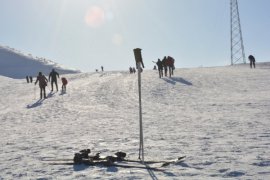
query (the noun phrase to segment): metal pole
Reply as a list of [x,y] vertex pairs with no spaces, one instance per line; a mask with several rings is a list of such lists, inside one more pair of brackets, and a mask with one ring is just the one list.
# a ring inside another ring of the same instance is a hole
[[142,116],[142,112],[141,95],[141,63],[139,62],[137,63],[136,63],[138,71],[138,83],[139,99],[139,122],[140,134],[140,138],[139,155],[139,159],[141,159],[144,163],[144,148],[143,137],[143,133]]
[[237,8],[238,20],[240,37],[241,41],[242,55],[244,64],[246,64],[245,54],[244,49],[243,38],[241,26],[240,17],[239,12],[238,1],[236,0]]
[[233,16],[232,18],[233,11],[232,13],[233,9],[232,11],[233,4],[232,6],[232,0],[230,2],[230,26],[231,32],[230,30],[231,36],[231,65],[233,65],[233,39],[232,35],[233,37],[232,26],[232,22],[233,24],[232,20]]
[[239,13],[238,0],[231,0],[230,3],[230,12],[231,38],[231,65],[232,65],[236,64],[239,60],[243,60],[244,65],[246,62],[243,39],[241,26],[240,17]]

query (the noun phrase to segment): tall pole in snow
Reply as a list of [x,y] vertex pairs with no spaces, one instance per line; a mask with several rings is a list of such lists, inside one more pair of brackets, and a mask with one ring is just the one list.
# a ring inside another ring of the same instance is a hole
[[144,150],[143,133],[142,116],[142,112],[141,95],[141,71],[144,66],[141,54],[141,49],[139,48],[137,48],[133,50],[134,52],[136,63],[137,70],[138,74],[138,82],[139,100],[139,122],[140,136],[139,153],[139,159],[141,159],[144,163]]

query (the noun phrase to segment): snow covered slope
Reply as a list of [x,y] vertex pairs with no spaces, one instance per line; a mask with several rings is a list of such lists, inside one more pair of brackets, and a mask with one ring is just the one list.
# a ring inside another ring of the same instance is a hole
[[184,162],[164,168],[166,172],[156,172],[139,169],[127,169],[112,167],[60,166],[53,166],[40,160],[45,157],[72,158],[74,153],[85,148],[90,148],[93,153],[100,151],[102,155],[110,155],[119,150],[127,152],[128,158],[137,159],[138,155],[139,142],[137,75],[121,72],[88,73],[67,75],[69,81],[66,94],[57,93],[49,95],[49,98],[43,101],[38,101],[40,89],[32,84],[28,84],[23,80],[17,80],[0,77],[0,147],[0,179],[156,179],[254,179],[270,179],[270,63],[265,63],[256,69],[249,69],[248,65],[243,65],[232,67],[199,68],[191,69],[176,69],[174,77],[158,79],[157,71],[144,71],[142,75],[142,94],[145,155],[145,160],[160,160],[171,159],[183,155],[188,156]]
[[54,67],[59,73],[64,74],[77,73],[80,71],[61,67],[61,66],[49,60],[42,58],[34,57],[30,54],[27,55],[20,52],[14,49],[9,48],[0,46],[0,75],[8,77],[13,78],[19,79],[24,78],[27,76],[33,76],[33,77],[37,76],[38,72],[40,71],[44,73],[44,74],[48,74]]

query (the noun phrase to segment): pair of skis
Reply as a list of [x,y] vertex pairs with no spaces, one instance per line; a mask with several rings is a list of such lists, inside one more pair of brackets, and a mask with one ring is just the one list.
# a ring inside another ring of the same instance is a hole
[[[95,156],[92,157],[84,158],[80,163],[72,161],[74,160],[72,159],[58,159],[46,158],[41,160],[44,161],[51,162],[48,164],[53,165],[77,165],[81,164],[89,166],[99,166],[112,167],[131,168],[145,169],[149,170],[158,171],[164,171],[164,169],[160,169],[160,168],[169,166],[170,165],[177,164],[184,161],[185,156],[178,157],[177,159],[169,161],[146,161],[142,162],[141,160],[119,159],[117,159],[114,161],[112,161],[106,157],[103,158],[99,157],[98,159],[94,159]],[[126,163],[130,162],[139,163],[143,165],[143,166],[132,165],[124,164],[118,164],[122,162],[126,162]],[[161,164],[161,166],[157,167],[150,167],[149,164]]]

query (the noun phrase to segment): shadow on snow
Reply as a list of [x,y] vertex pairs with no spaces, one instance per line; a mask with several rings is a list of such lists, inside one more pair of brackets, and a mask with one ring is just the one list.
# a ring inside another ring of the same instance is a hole
[[[104,167],[106,166],[90,166],[82,164],[75,164],[77,165],[73,165],[73,170],[76,171],[82,171],[91,167],[101,167],[99,168]],[[112,167],[107,167],[107,172],[117,172],[118,170],[118,168],[116,167],[110,166]]]
[[[40,99],[35,102],[35,103],[27,105],[27,107],[28,109],[35,108],[42,105],[42,104],[45,99]],[[47,96],[46,100],[47,99],[53,97],[53,95],[56,93],[50,92]]]
[[42,102],[45,100],[43,99],[39,99],[39,100],[32,104],[28,105],[27,106],[28,109],[34,108],[42,105]]
[[163,80],[174,85],[178,82],[179,83],[181,83],[185,85],[191,86],[194,85],[190,82],[182,78],[178,77],[170,77],[172,78],[167,79],[169,78],[162,78]]

